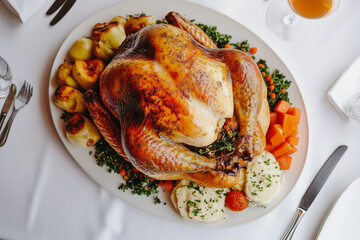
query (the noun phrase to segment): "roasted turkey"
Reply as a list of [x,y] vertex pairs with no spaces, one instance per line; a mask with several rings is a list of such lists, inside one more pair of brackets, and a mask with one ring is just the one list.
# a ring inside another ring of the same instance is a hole
[[[238,50],[230,49],[218,49],[210,39],[195,25],[176,13],[172,12],[165,17],[169,24],[156,24],[148,26],[127,37],[121,45],[101,76],[99,85],[100,97],[93,91],[88,91],[84,96],[89,111],[95,123],[106,140],[117,152],[129,161],[140,171],[152,177],[163,180],[187,179],[202,185],[212,187],[230,187],[236,184],[239,170],[243,161],[251,161],[252,157],[262,152],[265,146],[265,136],[269,123],[269,109],[266,97],[266,88],[256,63],[246,54]],[[204,147],[214,142],[224,127],[225,122],[235,122],[239,130],[237,150],[230,155],[216,158],[208,158],[189,150],[187,146]]]

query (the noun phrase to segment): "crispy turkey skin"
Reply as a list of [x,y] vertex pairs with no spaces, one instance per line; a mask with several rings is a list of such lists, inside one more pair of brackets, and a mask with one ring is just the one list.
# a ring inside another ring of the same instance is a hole
[[[93,93],[87,93],[84,97],[91,115],[105,138],[115,150],[132,163],[137,169],[150,176],[160,179],[187,179],[209,187],[228,187],[236,184],[238,167],[240,160],[247,160],[263,151],[265,144],[265,133],[268,123],[261,124],[259,117],[266,118],[268,110],[266,99],[266,90],[260,73],[254,61],[244,53],[238,50],[209,48],[199,43],[186,30],[167,24],[157,24],[146,27],[125,39],[114,58],[107,66],[100,79],[100,95],[105,108]],[[215,141],[226,120],[231,118],[236,119],[240,128],[238,148],[233,155],[222,158],[208,158],[197,154],[187,149],[183,144],[199,147],[206,146]],[[118,130],[113,124],[108,110],[120,121]]]

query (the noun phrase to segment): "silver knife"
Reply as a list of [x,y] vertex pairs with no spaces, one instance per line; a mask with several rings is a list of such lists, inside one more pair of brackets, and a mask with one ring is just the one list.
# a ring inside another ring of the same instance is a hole
[[67,0],[57,14],[54,18],[50,23],[51,26],[55,25],[58,22],[62,19],[71,8],[74,4],[77,1],[75,0]]
[[310,185],[302,198],[297,211],[291,223],[280,240],[284,240],[291,239],[294,233],[296,228],[310,206],[318,194],[331,173],[341,158],[348,148],[346,145],[341,145],[335,150],[322,167],[319,171]]
[[56,0],[51,6],[46,13],[46,15],[50,15],[52,14],[62,6],[66,0]]
[[1,112],[0,117],[0,130],[1,128],[9,110],[13,102],[16,92],[16,87],[13,83],[10,88],[9,93],[6,99]]

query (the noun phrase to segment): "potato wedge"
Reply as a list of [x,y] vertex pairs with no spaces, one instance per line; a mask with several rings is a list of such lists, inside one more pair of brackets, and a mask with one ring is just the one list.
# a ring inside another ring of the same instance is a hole
[[66,137],[68,141],[77,146],[84,147],[88,147],[92,146],[99,140],[101,136],[98,129],[96,127],[94,123],[85,117],[81,114],[73,114],[67,121],[65,129],[66,133]]
[[71,74],[71,70],[73,66],[71,63],[67,62],[61,64],[58,68],[57,80],[59,84],[62,84],[70,86],[75,88],[80,89],[81,87],[73,78]]
[[95,56],[103,60],[108,61],[114,56],[115,52],[124,40],[126,37],[124,26],[126,21],[123,17],[118,16],[113,18],[110,22],[103,23],[99,23],[94,26],[92,30],[91,37],[94,40],[93,53]]
[[76,60],[72,68],[72,76],[83,89],[87,90],[96,88],[98,79],[105,68],[105,65],[103,61],[99,59],[92,59],[94,60],[90,60],[82,61]]
[[74,42],[74,43],[70,49],[69,52],[69,56],[70,56],[72,60],[89,60],[92,58],[92,54],[93,40],[89,38],[81,38]]
[[156,24],[156,19],[152,16],[137,16],[139,17],[132,16],[128,16],[127,19],[125,26],[124,25],[125,29],[126,35],[129,35],[134,33],[149,25]]
[[65,85],[61,85],[55,90],[54,97],[54,103],[60,108],[70,113],[85,113],[87,110],[83,97],[83,94],[78,90],[70,86]]

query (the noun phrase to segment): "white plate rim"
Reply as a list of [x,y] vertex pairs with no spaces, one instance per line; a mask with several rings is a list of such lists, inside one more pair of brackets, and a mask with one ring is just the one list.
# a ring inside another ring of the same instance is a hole
[[[280,57],[259,37],[253,32],[243,25],[235,20],[210,8],[194,3],[184,1],[166,0],[151,0],[152,7],[168,5],[182,6],[181,14],[192,12],[187,7],[191,6],[192,11],[199,10],[206,12],[210,12],[222,20],[233,22],[236,26],[249,34],[246,39],[253,38],[273,56],[277,62],[277,66],[281,66],[281,72],[286,73],[287,79],[292,80],[292,86],[289,91],[291,91],[298,96],[297,99],[299,105],[294,105],[301,108],[300,137],[299,151],[294,155],[297,156],[301,150],[302,165],[297,165],[299,171],[293,184],[288,189],[281,199],[277,199],[265,209],[262,209],[262,214],[247,219],[233,221],[234,215],[243,213],[237,213],[229,212],[229,216],[227,220],[215,223],[208,223],[208,224],[189,222],[184,220],[175,213],[176,217],[174,216],[165,218],[171,221],[198,227],[215,228],[236,226],[240,224],[247,223],[265,215],[280,205],[280,204],[288,195],[295,186],[301,176],[307,158],[309,141],[309,127],[306,109],[301,92],[292,74]],[[61,110],[56,107],[52,100],[53,94],[56,87],[56,82],[55,77],[58,66],[64,61],[64,52],[67,52],[65,48],[69,49],[70,40],[72,44],[75,35],[80,38],[79,32],[84,32],[83,28],[91,23],[93,25],[97,23],[101,18],[103,22],[109,21],[114,15],[105,14],[111,12],[115,9],[120,9],[129,6],[145,6],[149,3],[145,0],[126,0],[107,7],[91,15],[74,28],[64,41],[59,50],[54,60],[50,75],[49,88],[49,94],[50,110],[55,128],[65,147],[74,159],[80,166],[93,180],[106,189],[115,196],[120,198],[127,203],[151,215],[163,218],[163,215],[155,213],[148,208],[148,205],[142,206],[138,206],[138,202],[135,198],[142,199],[145,197],[136,196],[132,196],[131,200],[125,196],[131,193],[124,193],[105,184],[106,180],[113,180],[112,174],[108,174],[106,170],[98,167],[94,160],[94,164],[84,164],[83,160],[78,158],[77,148],[73,146],[66,140],[64,132],[64,125],[59,118]],[[100,171],[99,169],[105,173],[100,177],[93,174]],[[166,207],[172,211],[170,215],[174,215],[174,210],[168,206]],[[147,10],[146,13],[152,15],[152,10]],[[160,193],[161,197],[166,199],[168,197]],[[134,14],[134,12],[128,12],[124,14]],[[206,23],[208,22],[199,20],[198,22]],[[123,195],[119,197],[119,191]],[[167,214],[168,216],[170,211],[166,210]],[[227,33],[233,35],[231,32],[222,32]],[[218,29],[222,25],[217,25]],[[92,28],[88,28],[89,33]],[[247,210],[244,211],[252,211],[253,209]],[[102,18],[106,15],[108,18]],[[121,181],[120,177],[118,185]]]
[[[331,228],[331,226],[328,219],[332,219],[336,214],[335,212],[339,206],[339,205],[344,204],[343,202],[347,200],[350,197],[348,197],[356,186],[360,186],[360,177],[351,182],[346,188],[340,195],[331,207],[326,216],[320,227],[316,237],[316,239],[322,240],[320,239],[327,239],[326,236],[324,238],[323,235],[326,234],[327,229]],[[359,190],[358,193],[360,192]]]

